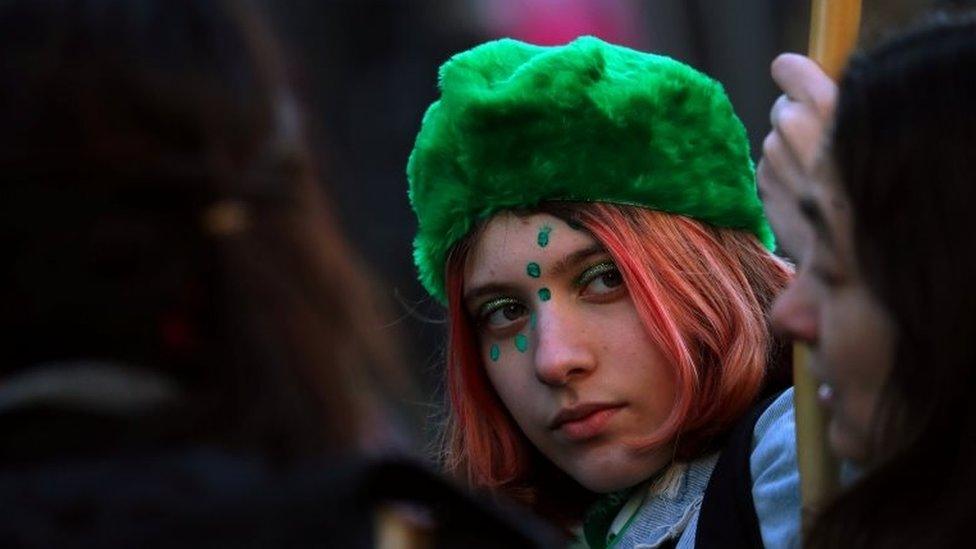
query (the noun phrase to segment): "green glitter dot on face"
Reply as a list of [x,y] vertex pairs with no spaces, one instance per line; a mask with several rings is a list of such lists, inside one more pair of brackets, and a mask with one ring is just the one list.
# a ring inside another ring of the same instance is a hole
[[537,324],[537,315],[533,312],[530,316],[530,323],[529,321],[530,328],[535,328]]
[[515,345],[519,352],[523,353],[527,350],[528,346],[528,338],[523,334],[520,333],[515,336]]
[[497,362],[500,356],[500,350],[497,344],[492,344],[490,350],[490,357],[493,362]]
[[544,302],[549,300],[551,297],[551,291],[547,288],[542,288],[538,290],[538,295],[540,299],[540,300]]
[[528,275],[533,278],[539,278],[541,275],[541,268],[536,262],[532,262],[527,265],[526,271]]
[[537,242],[539,246],[545,248],[549,243],[550,237],[550,233],[552,230],[552,228],[548,226],[543,226],[539,231],[537,238]]

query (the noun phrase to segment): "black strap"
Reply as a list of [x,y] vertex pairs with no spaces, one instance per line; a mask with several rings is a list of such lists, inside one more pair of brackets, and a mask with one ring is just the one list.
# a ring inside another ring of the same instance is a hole
[[663,541],[662,543],[658,545],[658,549],[676,549],[677,545],[678,538],[673,537]]
[[783,391],[779,391],[760,401],[732,430],[717,462],[705,491],[696,533],[696,547],[707,548],[763,548],[759,524],[752,495],[753,480],[751,475],[750,462],[755,425],[759,418]]
[[589,549],[604,549],[607,545],[608,533],[613,522],[617,515],[640,485],[613,493],[602,497],[587,511],[583,525],[583,536]]

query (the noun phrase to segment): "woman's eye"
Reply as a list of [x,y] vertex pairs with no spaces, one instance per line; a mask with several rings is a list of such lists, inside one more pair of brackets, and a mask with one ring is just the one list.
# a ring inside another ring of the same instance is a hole
[[490,302],[483,307],[483,312],[481,315],[482,322],[493,327],[503,327],[517,321],[526,316],[528,311],[526,307],[517,301],[511,300],[501,300],[494,302]]
[[579,279],[578,285],[582,287],[582,293],[585,295],[603,295],[610,294],[618,290],[624,286],[624,282],[621,274],[613,262],[608,261],[596,265],[587,269]]
[[840,285],[843,281],[843,276],[831,269],[818,265],[811,265],[810,271],[815,279],[819,281],[822,286],[826,288],[834,288]]

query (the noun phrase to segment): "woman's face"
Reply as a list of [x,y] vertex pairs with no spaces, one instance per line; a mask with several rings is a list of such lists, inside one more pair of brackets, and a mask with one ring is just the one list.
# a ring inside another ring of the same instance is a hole
[[837,455],[864,464],[870,463],[876,409],[893,361],[895,331],[889,314],[867,286],[855,260],[850,206],[829,168],[823,163],[805,193],[796,199],[810,237],[795,278],[778,298],[772,312],[774,325],[795,338],[808,344],[811,350],[811,371],[822,386],[817,396],[830,413],[829,440]]
[[558,218],[544,214],[522,217],[504,213],[496,215],[488,224],[468,256],[464,274],[464,302],[479,335],[483,362],[493,387],[525,435],[549,459],[585,487],[600,493],[626,488],[645,480],[670,460],[671,446],[638,453],[632,445],[656,430],[668,416],[675,400],[675,383],[672,368],[648,336],[618,270],[603,247],[585,231],[574,229]]

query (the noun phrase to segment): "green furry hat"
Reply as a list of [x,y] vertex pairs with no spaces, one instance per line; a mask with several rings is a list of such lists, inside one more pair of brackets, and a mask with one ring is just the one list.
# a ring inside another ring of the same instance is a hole
[[426,112],[407,166],[410,199],[420,226],[414,242],[414,257],[422,284],[438,301],[446,302],[444,272],[447,254],[478,222],[501,210],[530,208],[543,201],[596,201],[635,205],[691,217],[713,225],[751,231],[771,250],[775,243],[757,195],[746,134],[720,84],[688,66],[671,59],[609,44],[592,37],[583,37],[561,47],[541,47],[509,39],[486,43],[454,56],[439,69],[441,97]]

